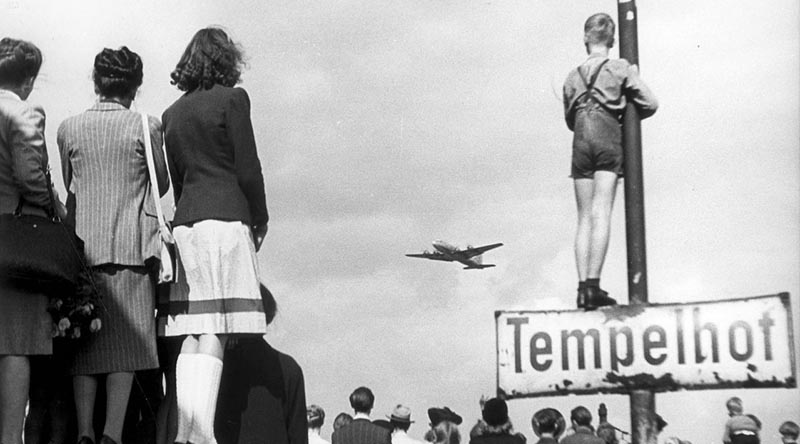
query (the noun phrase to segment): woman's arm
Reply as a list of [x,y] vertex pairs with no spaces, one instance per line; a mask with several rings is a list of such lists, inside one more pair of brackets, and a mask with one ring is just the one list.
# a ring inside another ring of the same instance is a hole
[[250,102],[246,91],[240,88],[234,88],[225,114],[226,126],[229,137],[233,144],[235,160],[235,166],[239,185],[248,200],[251,216],[251,225],[258,227],[265,226],[269,219],[266,202],[263,177],[250,116]]
[[22,196],[26,202],[45,208],[50,208],[51,203],[44,171],[47,167],[47,151],[44,137],[45,123],[45,116],[43,108],[27,106],[23,109],[21,114],[14,119],[9,139],[11,148],[12,164],[12,174]]

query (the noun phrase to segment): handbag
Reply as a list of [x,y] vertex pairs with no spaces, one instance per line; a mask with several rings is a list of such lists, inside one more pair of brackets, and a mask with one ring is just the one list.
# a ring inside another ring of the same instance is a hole
[[173,283],[177,281],[177,267],[175,241],[171,231],[164,217],[160,202],[160,192],[155,167],[152,150],[152,143],[150,137],[148,118],[145,113],[140,113],[143,127],[143,136],[145,147],[145,155],[148,167],[152,195],[156,209],[156,214],[159,226],[160,242],[160,260],[159,271],[157,279],[159,284]]
[[45,209],[49,217],[21,213],[24,202],[22,197],[14,213],[0,214],[0,276],[12,284],[35,288],[49,294],[60,293],[73,295],[81,284],[81,274],[87,267],[84,257],[84,243],[76,234],[73,227],[63,223],[55,210],[51,179],[49,171],[44,171],[52,207]]

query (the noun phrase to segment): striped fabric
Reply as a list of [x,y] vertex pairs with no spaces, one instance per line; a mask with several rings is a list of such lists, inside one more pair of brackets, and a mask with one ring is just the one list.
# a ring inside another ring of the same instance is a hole
[[158,335],[163,336],[173,336],[196,334],[265,333],[267,325],[260,293],[256,253],[249,228],[241,222],[233,222],[213,220],[205,220],[189,226],[176,226],[173,232],[178,253],[178,282],[172,286],[168,301],[159,301],[158,322]]
[[332,444],[391,444],[391,435],[389,431],[365,419],[355,419],[349,424],[335,431],[332,435]]
[[114,372],[127,372],[146,369],[157,368],[159,364],[157,355],[154,312],[155,308],[155,288],[153,279],[146,267],[134,267],[108,265],[94,268],[98,286],[103,295],[100,317],[102,324],[102,329],[80,344],[74,359],[72,373],[78,375],[98,374]]
[[[76,204],[75,216],[77,233],[84,241],[87,256],[91,265],[111,263],[125,265],[142,266],[147,258],[159,255],[158,228],[146,164],[140,115],[116,103],[99,102],[84,113],[68,118],[59,126],[57,139],[62,161],[64,181],[67,189],[75,194]],[[150,117],[150,135],[155,153],[156,168],[160,173],[163,193],[167,187],[165,160],[160,148],[162,143],[161,126],[156,118]]]

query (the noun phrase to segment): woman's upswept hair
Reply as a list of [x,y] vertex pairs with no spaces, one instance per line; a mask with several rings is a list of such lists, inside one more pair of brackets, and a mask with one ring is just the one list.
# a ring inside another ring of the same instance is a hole
[[455,423],[448,421],[443,421],[432,427],[432,428],[426,435],[426,440],[435,444],[460,444],[461,439],[459,430]]
[[0,84],[13,85],[21,85],[26,79],[37,77],[42,63],[42,56],[41,52],[37,46],[27,41],[19,40],[6,37],[0,40]]
[[209,89],[216,84],[231,87],[239,83],[242,70],[244,66],[244,53],[240,46],[231,40],[227,34],[221,28],[209,27],[200,30],[194,35],[171,75],[171,83],[177,86],[181,91],[191,91],[197,89]]
[[143,77],[143,64],[140,56],[123,45],[118,51],[106,48],[96,55],[94,62],[93,80],[98,93],[107,97],[132,97],[142,83]]
[[603,44],[610,48],[614,46],[615,27],[615,23],[611,16],[605,13],[598,13],[589,17],[586,21],[584,27],[584,39],[586,44]]

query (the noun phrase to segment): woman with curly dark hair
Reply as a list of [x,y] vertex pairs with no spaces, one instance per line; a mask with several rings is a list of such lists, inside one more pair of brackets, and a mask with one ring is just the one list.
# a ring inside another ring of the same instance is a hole
[[239,82],[243,61],[242,50],[220,28],[205,28],[195,34],[171,75],[173,84],[185,93],[163,113],[165,144],[175,193],[176,207],[173,224],[179,259],[178,282],[171,290],[169,303],[158,313],[159,334],[167,337],[186,336],[176,361],[174,386],[177,403],[177,435],[173,442],[200,444],[215,443],[213,428],[226,339],[233,334],[264,334],[267,326],[260,294],[256,254],[266,234],[268,217],[263,178],[250,117],[250,100],[244,89],[234,87]]
[[75,221],[76,232],[85,242],[86,255],[103,295],[103,308],[100,312],[103,328],[80,344],[72,368],[74,393],[78,422],[78,444],[92,444],[96,441],[93,423],[95,400],[99,377],[105,375],[106,407],[105,424],[99,444],[120,444],[124,419],[135,371],[157,368],[159,364],[156,346],[154,313],[155,309],[154,261],[160,254],[159,232],[147,165],[145,137],[150,138],[159,189],[163,195],[169,186],[165,159],[162,150],[161,124],[156,117],[148,117],[149,127],[145,134],[141,113],[129,110],[143,79],[143,62],[136,53],[123,46],[119,50],[104,49],[95,56],[93,76],[98,101],[86,111],[65,120],[58,129],[58,141],[65,185],[75,199],[75,207],[70,209]]

